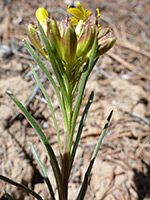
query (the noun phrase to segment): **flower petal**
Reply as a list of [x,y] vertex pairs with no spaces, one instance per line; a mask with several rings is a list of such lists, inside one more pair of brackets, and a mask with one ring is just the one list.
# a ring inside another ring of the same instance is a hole
[[87,12],[86,10],[85,17],[84,21],[86,21],[92,12],[88,10]]
[[100,18],[101,15],[99,9],[98,8],[96,9],[97,13],[97,18]]
[[38,21],[44,24],[45,20],[48,16],[48,12],[43,8],[39,8],[36,10],[36,14],[35,14]]
[[77,8],[84,14],[85,14],[85,10],[83,6],[81,5],[79,1],[76,3]]
[[74,17],[70,17],[70,18],[72,25],[77,25],[79,21],[78,19]]
[[84,19],[84,14],[80,9],[76,8],[70,8],[68,5],[67,12],[68,12],[74,16],[78,19],[81,20],[79,19]]
[[79,1],[78,1],[76,5],[76,8],[70,8],[70,6],[68,6],[67,11],[74,16],[74,18],[72,17],[71,21],[73,25],[77,25],[80,20],[83,20],[85,22],[87,21],[89,17],[92,13],[91,11],[87,10],[86,11],[82,5],[81,5]]

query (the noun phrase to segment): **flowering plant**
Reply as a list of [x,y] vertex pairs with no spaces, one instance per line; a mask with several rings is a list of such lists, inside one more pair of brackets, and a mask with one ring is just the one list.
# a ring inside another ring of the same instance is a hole
[[[31,69],[36,80],[49,106],[53,118],[58,140],[61,162],[59,164],[52,148],[43,132],[32,116],[28,112],[20,102],[15,98],[11,92],[7,92],[10,97],[20,109],[35,130],[44,147],[51,164],[54,174],[58,190],[59,198],[61,200],[68,200],[68,183],[76,152],[83,127],[88,111],[93,99],[94,93],[92,92],[87,103],[80,122],[74,143],[73,142],[73,137],[74,135],[76,122],[81,104],[83,95],[88,78],[99,57],[110,49],[116,41],[115,37],[110,28],[102,29],[99,24],[98,21],[100,17],[99,9],[97,9],[96,15],[90,11],[84,9],[80,2],[77,2],[77,8],[71,8],[68,6],[67,11],[74,16],[70,17],[69,16],[64,20],[57,22],[53,17],[49,18],[47,11],[43,8],[39,8],[36,12],[36,17],[39,23],[30,22],[27,29],[27,33],[31,43],[37,51],[42,55],[44,59],[51,63],[52,68],[57,81],[55,81],[45,66],[36,53],[26,40],[24,43],[29,52],[48,78],[57,96],[63,118],[64,130],[64,144],[63,146],[60,137],[59,130],[55,114],[51,102],[32,65],[30,64]],[[88,184],[88,178],[98,151],[98,150],[112,114],[111,112],[104,127],[103,131],[98,141],[90,161],[81,187],[77,195],[76,200],[82,200],[84,198]],[[31,150],[40,168],[49,190],[52,200],[55,200],[53,188],[45,170],[32,145],[31,146]],[[0,179],[21,188],[25,190],[38,199],[42,200],[42,197],[27,187],[0,175]],[[75,99],[75,104],[73,107],[73,102]]]

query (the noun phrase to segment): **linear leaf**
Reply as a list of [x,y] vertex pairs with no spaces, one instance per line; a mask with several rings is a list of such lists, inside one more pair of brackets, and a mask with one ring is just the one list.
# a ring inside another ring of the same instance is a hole
[[71,149],[72,141],[75,127],[78,114],[82,99],[83,94],[85,89],[86,83],[91,71],[93,68],[93,67],[97,61],[98,59],[95,60],[96,53],[97,51],[98,43],[97,38],[94,43],[89,57],[89,61],[87,65],[88,65],[87,70],[84,72],[83,73],[81,78],[79,87],[78,91],[76,104],[74,108],[72,119],[72,124],[70,137],[69,144],[69,149]]
[[49,108],[51,112],[54,122],[55,126],[58,139],[59,148],[61,156],[62,156],[62,150],[60,136],[59,132],[56,118],[54,112],[52,105],[45,89],[44,88],[37,75],[35,72],[34,68],[33,68],[32,64],[29,64],[31,68],[33,74],[39,86],[42,91],[43,95],[44,95],[49,106]]
[[77,200],[83,200],[87,189],[88,183],[88,179],[92,168],[96,157],[101,143],[106,131],[112,115],[113,111],[111,111],[108,117],[104,127],[101,135],[100,136],[94,151],[92,156],[87,170],[85,174],[83,182],[78,195],[76,199]]
[[13,200],[13,199],[9,193],[8,194],[6,190],[4,190],[5,195],[7,196],[9,200]]
[[35,52],[32,48],[28,43],[27,41],[24,41],[24,44],[33,58],[37,63],[42,70],[46,75],[53,87],[58,99],[60,107],[62,112],[64,123],[65,124],[67,124],[67,116],[66,112],[61,96],[58,88],[54,80],[51,75],[47,69],[41,61]]
[[41,34],[42,39],[45,45],[46,50],[48,54],[48,56],[50,60],[54,73],[59,84],[62,94],[63,98],[64,96],[66,107],[68,107],[69,109],[70,105],[70,104],[68,96],[65,85],[64,86],[64,81],[62,77],[63,75],[64,74],[60,74],[58,68],[56,59],[54,53],[53,53],[48,40],[40,24],[38,23],[37,25],[39,30]]
[[83,128],[87,115],[89,109],[92,103],[94,95],[94,94],[93,90],[90,95],[87,103],[82,116],[78,130],[75,141],[73,147],[70,160],[70,172],[72,167],[72,166],[76,152],[80,138]]
[[28,193],[29,193],[37,199],[39,200],[43,200],[42,197],[32,190],[27,187],[12,180],[4,176],[0,175],[0,179],[4,181],[17,187],[21,189],[22,189]]
[[36,152],[32,144],[30,144],[31,150],[34,157],[37,163],[40,168],[45,181],[49,190],[51,197],[52,200],[55,200],[55,197],[52,186],[47,174],[45,169],[43,165]]
[[10,97],[19,108],[27,119],[31,125],[34,129],[36,133],[40,139],[47,153],[49,159],[52,166],[52,167],[56,181],[58,189],[58,190],[60,193],[64,198],[65,200],[65,193],[64,186],[60,170],[56,157],[53,150],[44,134],[41,129],[38,125],[34,119],[28,112],[20,102],[13,96],[11,92],[8,92],[9,97]]
[[62,63],[62,60],[58,54],[58,52],[55,45],[54,39],[54,35],[52,34],[50,34],[50,42],[52,50],[55,55],[55,57],[58,63],[58,69],[60,73],[60,74],[64,74],[65,72],[64,67]]

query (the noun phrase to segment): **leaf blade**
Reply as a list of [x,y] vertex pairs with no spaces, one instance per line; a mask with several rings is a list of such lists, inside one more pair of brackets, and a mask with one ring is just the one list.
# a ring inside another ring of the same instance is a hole
[[83,128],[87,115],[89,109],[92,103],[94,96],[94,92],[92,91],[90,95],[87,103],[83,113],[82,116],[79,127],[78,126],[78,131],[76,137],[72,151],[70,161],[70,172],[72,167],[72,166],[76,152],[78,145],[79,141]]
[[[67,107],[69,108],[70,107],[70,103],[66,89],[66,86],[65,88],[63,77],[62,79],[63,74],[59,74],[61,73],[59,72],[56,60],[56,58],[50,46],[50,44],[40,24],[38,22],[37,26],[41,34],[42,39],[45,45],[46,50],[48,54],[48,56],[50,60],[54,73],[60,87],[62,94],[62,95],[64,98],[66,106]],[[64,74],[65,76],[65,73]]]
[[88,178],[90,174],[92,168],[97,154],[101,143],[106,131],[112,115],[113,111],[111,111],[108,117],[104,127],[101,135],[100,136],[96,146],[93,153],[91,158],[90,161],[89,165],[85,174],[83,182],[77,197],[76,200],[83,200],[87,189],[88,183]]
[[92,71],[93,67],[97,61],[98,59],[95,60],[96,53],[97,51],[98,43],[97,38],[94,43],[89,57],[89,61],[87,70],[83,73],[80,81],[80,85],[78,91],[76,104],[74,108],[72,119],[72,124],[70,137],[69,144],[69,149],[71,149],[72,142],[75,126],[78,114],[82,99],[83,94],[85,89],[86,83],[91,71]]
[[67,116],[66,112],[61,96],[58,88],[54,80],[49,72],[39,58],[32,48],[28,43],[28,42],[24,40],[24,44],[33,58],[37,63],[42,70],[46,75],[52,85],[58,99],[61,110],[63,116],[64,124],[67,124]]
[[41,129],[38,125],[34,119],[28,112],[20,102],[13,96],[11,92],[7,92],[7,93],[9,96],[19,108],[22,112],[33,128],[40,139],[46,151],[52,167],[56,181],[58,188],[58,190],[60,193],[64,198],[64,200],[66,195],[65,193],[64,186],[60,170],[56,157],[53,150],[44,134]]
[[43,165],[36,152],[32,144],[30,144],[31,151],[38,165],[41,170],[43,176],[49,190],[52,200],[55,200],[55,197],[52,186],[47,174],[45,169]]
[[4,176],[0,175],[0,179],[6,182],[8,182],[8,183],[13,185],[19,188],[24,190],[25,191],[29,193],[37,199],[39,200],[43,200],[43,198],[35,192],[27,187],[12,180]]
[[8,194],[6,190],[4,190],[5,195],[10,199],[8,200],[13,200],[13,199],[9,193]]
[[54,112],[52,105],[46,91],[40,81],[36,73],[35,72],[34,68],[33,68],[32,64],[29,64],[33,74],[42,92],[44,96],[45,97],[48,104],[49,108],[51,112],[55,127],[57,135],[59,147],[60,153],[62,157],[62,150],[60,136],[59,132],[56,118]]

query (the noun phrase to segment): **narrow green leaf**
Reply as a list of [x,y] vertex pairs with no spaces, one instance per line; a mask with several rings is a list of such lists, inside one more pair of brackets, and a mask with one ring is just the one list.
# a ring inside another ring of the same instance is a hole
[[9,195],[5,189],[4,192],[6,196],[7,196],[9,200],[13,200],[13,199],[10,194]]
[[0,180],[2,180],[19,188],[22,189],[33,196],[37,199],[39,200],[43,200],[42,197],[32,190],[27,187],[12,180],[4,176],[0,175]]
[[28,112],[20,102],[13,96],[11,92],[8,92],[9,97],[10,97],[19,108],[27,119],[31,125],[34,129],[36,133],[40,139],[47,153],[49,159],[52,166],[52,167],[56,181],[59,193],[64,197],[64,200],[66,195],[65,193],[64,186],[60,170],[56,157],[53,150],[44,134],[41,129],[38,125],[34,119]]
[[58,99],[60,107],[62,112],[64,123],[64,125],[67,124],[67,116],[66,112],[61,96],[58,88],[54,80],[47,69],[46,68],[37,55],[32,48],[27,42],[28,41],[24,41],[24,44],[33,58],[37,63],[39,66],[43,71],[46,75],[53,87]]
[[72,166],[76,152],[80,138],[83,128],[87,115],[89,109],[92,103],[94,95],[94,94],[93,90],[90,95],[87,103],[82,116],[78,130],[75,141],[73,147],[70,160],[70,172],[72,167]]
[[108,126],[113,113],[113,110],[112,110],[109,115],[106,122],[101,135],[100,136],[97,144],[92,156],[91,160],[95,159],[97,155],[99,148],[104,136]]
[[36,73],[35,72],[34,68],[33,68],[32,64],[29,64],[31,68],[33,74],[42,92],[45,97],[47,102],[53,118],[55,126],[58,139],[58,141],[60,153],[61,157],[62,155],[62,150],[60,136],[58,128],[57,122],[53,108],[49,98],[46,91],[40,81]]
[[88,186],[88,179],[92,168],[97,154],[101,143],[106,131],[112,115],[113,111],[111,111],[108,117],[104,127],[101,135],[100,136],[94,151],[92,156],[87,170],[85,174],[83,182],[78,195],[76,199],[77,200],[83,200]]
[[55,200],[55,197],[52,186],[47,174],[45,169],[43,165],[36,152],[32,144],[30,144],[31,150],[32,153],[37,163],[40,168],[45,181],[49,190],[51,197],[52,200]]
[[62,82],[63,82],[66,87],[67,85],[67,89],[69,84],[70,87],[70,82],[67,77],[65,70],[64,65],[62,62],[62,58],[59,56],[57,51],[55,45],[53,34],[50,34],[50,44],[52,45],[50,45],[52,49],[52,52],[51,52],[54,58],[52,58],[56,61],[58,70],[59,73],[61,78],[62,78]]
[[50,60],[53,70],[59,85],[62,93],[62,97],[63,96],[65,101],[63,102],[65,103],[67,108],[71,107],[70,106],[70,102],[67,94],[66,87],[65,88],[63,77],[62,79],[63,74],[60,74],[58,68],[56,58],[50,46],[50,44],[40,24],[38,23],[37,25],[39,30],[41,34],[42,39],[45,45],[46,50],[48,54],[48,56]]
[[96,39],[93,45],[89,58],[88,66],[86,71],[84,72],[83,73],[81,78],[79,87],[77,97],[76,104],[74,108],[72,119],[71,133],[70,136],[69,145],[69,149],[71,149],[72,141],[75,127],[77,118],[78,116],[79,109],[81,105],[82,97],[85,89],[86,83],[91,71],[92,71],[93,68],[98,59],[95,60],[95,58],[98,46],[98,42],[97,39]]
[[64,67],[62,63],[62,60],[58,54],[57,50],[55,46],[54,38],[53,34],[50,34],[50,42],[52,49],[53,53],[54,52],[56,60],[57,60],[58,64],[58,69],[60,73],[60,74],[64,74],[65,72]]

